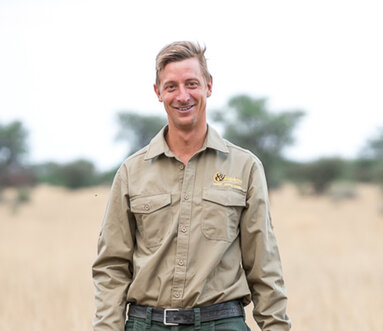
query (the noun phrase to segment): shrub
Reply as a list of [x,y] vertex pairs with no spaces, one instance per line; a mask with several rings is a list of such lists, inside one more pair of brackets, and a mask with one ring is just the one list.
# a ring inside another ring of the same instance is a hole
[[98,176],[95,169],[94,165],[89,161],[80,159],[63,165],[51,162],[35,166],[35,170],[37,174],[38,181],[54,185],[63,186],[73,189],[90,186],[98,184]]
[[315,193],[318,194],[323,194],[329,187],[331,183],[340,178],[344,174],[345,166],[345,161],[339,158],[322,158],[315,161],[300,165],[297,170],[300,171],[300,177],[304,179],[312,185]]

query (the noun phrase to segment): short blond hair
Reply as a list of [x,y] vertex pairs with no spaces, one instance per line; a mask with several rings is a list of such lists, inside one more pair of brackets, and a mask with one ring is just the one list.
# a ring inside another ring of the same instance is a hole
[[206,47],[201,47],[198,43],[194,43],[189,41],[177,41],[163,47],[160,51],[156,57],[156,85],[159,86],[160,81],[159,76],[162,71],[166,65],[172,62],[176,62],[191,58],[197,58],[199,62],[202,73],[206,81],[206,83],[210,83],[212,77],[208,71],[206,59],[204,54],[206,50]]

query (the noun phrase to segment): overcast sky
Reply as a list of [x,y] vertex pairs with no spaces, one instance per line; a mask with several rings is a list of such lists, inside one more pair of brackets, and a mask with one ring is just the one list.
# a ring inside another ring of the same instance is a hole
[[93,161],[99,169],[106,170],[120,163],[126,154],[127,145],[115,141],[117,128],[116,113],[122,110],[134,110],[144,113],[165,114],[153,91],[155,55],[164,45],[175,40],[191,40],[206,44],[209,69],[214,77],[213,94],[208,101],[208,110],[224,107],[230,97],[239,93],[268,98],[270,109],[274,111],[301,109],[307,113],[296,131],[296,144],[286,151],[286,156],[299,160],[308,160],[323,156],[355,157],[365,142],[383,123],[383,8],[379,1],[326,0],[318,1],[277,0],[273,1],[152,0],[138,1],[104,0],[48,1],[0,0],[0,123],[4,124],[19,118],[29,130],[30,162],[52,161],[65,162],[82,157]]

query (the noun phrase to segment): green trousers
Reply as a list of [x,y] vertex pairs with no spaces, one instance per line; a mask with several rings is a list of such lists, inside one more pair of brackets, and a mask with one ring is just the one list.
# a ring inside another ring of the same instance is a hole
[[250,328],[246,325],[244,317],[237,317],[222,319],[214,321],[200,323],[195,325],[189,325],[167,326],[160,322],[152,321],[147,322],[145,319],[130,317],[125,326],[125,331],[143,331],[147,330],[156,331],[192,331],[196,330],[205,331],[250,331]]

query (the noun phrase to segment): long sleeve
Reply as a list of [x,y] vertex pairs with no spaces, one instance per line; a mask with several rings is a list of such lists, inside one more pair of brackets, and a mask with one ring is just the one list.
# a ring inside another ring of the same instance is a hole
[[135,230],[135,225],[134,216],[130,213],[128,194],[128,184],[123,172],[124,168],[120,168],[116,175],[113,183],[98,242],[98,256],[92,267],[95,289],[96,311],[93,323],[94,331],[105,331],[109,330],[120,331],[124,329],[125,316],[126,312],[126,297],[129,286],[132,280],[133,269],[132,264],[134,246]]
[[247,205],[243,213],[240,226],[242,259],[243,265],[251,293],[254,306],[253,315],[255,320],[261,329],[265,331],[289,330],[291,326],[291,322],[289,318],[286,314],[287,297],[283,279],[281,263],[275,235],[272,226],[270,214],[266,181],[262,165],[257,158],[252,169],[248,188]]

